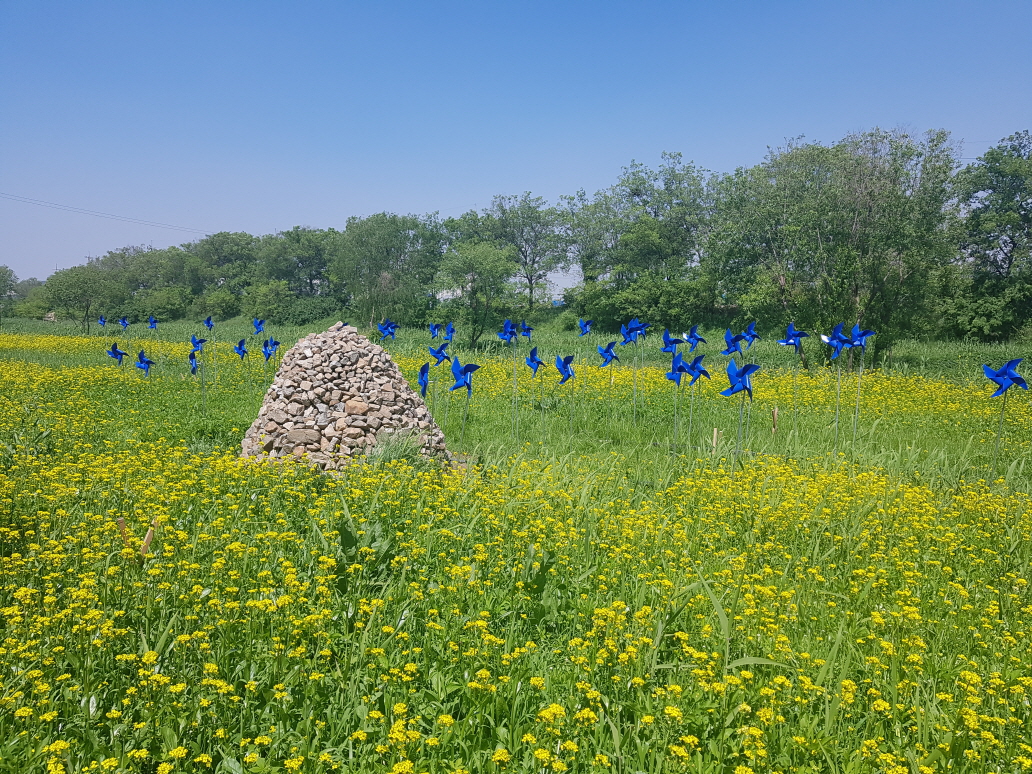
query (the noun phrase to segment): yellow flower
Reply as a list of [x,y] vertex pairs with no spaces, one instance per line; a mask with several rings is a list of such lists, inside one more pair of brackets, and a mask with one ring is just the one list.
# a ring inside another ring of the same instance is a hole
[[504,748],[497,748],[492,755],[492,761],[499,765],[505,765],[509,763],[512,757],[508,750]]

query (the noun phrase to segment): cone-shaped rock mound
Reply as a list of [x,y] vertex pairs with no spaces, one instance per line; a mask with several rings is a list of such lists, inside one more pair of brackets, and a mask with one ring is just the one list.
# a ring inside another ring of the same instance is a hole
[[378,442],[382,443],[391,436],[409,436],[426,456],[446,455],[444,435],[434,421],[420,396],[410,388],[400,370],[386,351],[358,333],[356,328],[337,323],[324,333],[312,334],[302,339],[285,354],[256,419],[244,436],[241,449],[244,456],[279,457],[307,455],[308,460],[328,469],[336,469],[350,457],[366,453]]

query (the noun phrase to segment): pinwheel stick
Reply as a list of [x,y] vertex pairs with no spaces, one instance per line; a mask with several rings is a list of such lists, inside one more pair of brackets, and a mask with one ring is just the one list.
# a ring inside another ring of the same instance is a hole
[[464,437],[471,398],[471,391],[467,390],[467,397],[464,406],[460,439],[460,446],[464,446]]
[[694,382],[691,386],[690,410],[689,415],[689,426],[687,436],[687,443],[690,449],[692,442],[691,440],[692,436],[694,406],[696,393],[696,385]]
[[519,438],[518,425],[518,401],[517,378],[517,354],[516,339],[513,339],[512,347],[513,353],[513,384],[512,407],[512,430],[513,438],[518,442]]
[[853,434],[852,443],[855,452],[855,448],[860,408],[861,382],[864,369],[865,352],[862,351],[858,376],[857,390],[856,399],[853,422]]
[[446,398],[444,414],[444,418],[443,427],[445,428],[445,432],[447,433],[451,398],[452,393],[450,391],[446,393]]
[[679,409],[681,386],[676,382],[674,382],[674,411],[673,434],[673,452],[676,454],[678,450],[679,436]]
[[732,463],[731,476],[733,479],[738,460],[741,450],[742,442],[742,433],[746,394],[743,390],[740,403],[740,407],[738,425],[737,441]]
[[839,436],[840,403],[841,393],[841,362],[837,362],[837,381],[836,404],[834,427],[834,448],[833,457],[837,460],[837,448]]
[[541,441],[543,445],[546,439],[545,409],[544,408],[544,393],[543,370],[542,371],[538,378],[539,382],[539,392],[540,396],[539,401],[539,406],[541,422]]
[[797,421],[798,417],[798,404],[797,399],[798,383],[799,361],[797,360],[793,373],[793,433],[798,445],[798,425]]
[[1005,391],[1003,395],[1003,401],[1001,407],[1000,419],[999,419],[997,436],[995,444],[993,459],[991,470],[991,474],[995,479],[998,455],[1001,443],[1005,412],[1007,401],[1009,391]]
[[636,338],[634,343],[635,349],[632,357],[633,379],[632,402],[632,419],[634,427],[637,428],[637,414],[636,410],[637,404],[637,383],[638,361],[638,342]]
[[202,411],[202,416],[206,417],[206,386],[205,367],[202,360],[198,365],[200,373],[201,407]]

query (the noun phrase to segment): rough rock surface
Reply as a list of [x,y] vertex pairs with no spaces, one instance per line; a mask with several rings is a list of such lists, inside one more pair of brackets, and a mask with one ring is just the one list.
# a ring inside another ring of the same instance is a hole
[[285,354],[256,419],[245,435],[242,444],[242,456],[278,457],[307,455],[308,460],[328,469],[336,469],[349,458],[365,453],[379,440],[396,433],[409,434],[420,443],[422,453],[429,456],[446,454],[444,434],[433,420],[421,397],[410,388],[400,370],[386,351],[359,334],[355,328],[338,323],[325,332],[306,336]]

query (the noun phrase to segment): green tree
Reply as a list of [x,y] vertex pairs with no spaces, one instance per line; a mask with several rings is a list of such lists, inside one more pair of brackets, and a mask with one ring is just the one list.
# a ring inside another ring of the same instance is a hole
[[288,282],[284,280],[273,280],[251,286],[241,300],[241,309],[246,316],[267,319],[271,322],[279,323],[285,322],[291,305],[295,297]]
[[1007,338],[1032,320],[1032,132],[1022,131],[1003,139],[958,175],[958,192],[966,212],[961,256],[968,283],[967,291],[955,310],[960,331],[991,339]]
[[474,346],[486,331],[496,325],[511,305],[513,294],[512,280],[520,268],[514,258],[512,248],[501,248],[485,242],[461,242],[454,245],[443,257],[437,277],[437,289],[449,297],[446,304],[468,335],[470,346]]
[[77,323],[83,332],[89,332],[90,323],[97,308],[110,300],[115,287],[110,273],[100,268],[95,262],[57,271],[46,280],[45,287],[47,297],[54,309]]
[[791,321],[820,330],[844,319],[877,330],[882,346],[901,334],[922,332],[929,324],[937,278],[947,269],[954,254],[955,207],[951,181],[957,165],[956,154],[945,131],[929,132],[922,138],[877,130],[849,136],[831,147],[793,142],[771,152],[761,165],[725,176],[715,183],[716,215],[706,247],[705,270],[711,275],[718,302],[738,310],[740,318],[756,316],[780,324]]
[[338,295],[362,321],[371,325],[387,316],[403,324],[413,325],[422,323],[433,300],[430,290],[442,255],[444,239],[440,225],[434,215],[423,219],[411,215],[380,213],[364,218],[350,218],[344,231],[339,233],[332,250],[328,272]]
[[617,263],[621,237],[630,227],[633,221],[630,203],[610,190],[598,191],[590,201],[584,190],[579,190],[575,195],[563,197],[563,227],[567,238],[568,250],[575,264],[579,266],[584,282],[590,284],[605,278]]
[[329,295],[330,289],[327,272],[331,246],[337,234],[333,229],[326,231],[297,226],[290,230],[262,240],[260,272],[265,279],[286,281],[294,293],[304,296]]
[[497,245],[510,247],[517,266],[516,278],[526,295],[526,303],[529,310],[533,309],[537,291],[544,288],[549,274],[567,264],[567,255],[561,226],[561,216],[558,209],[548,206],[543,197],[533,197],[528,191],[519,196],[496,196],[480,221],[480,227]]
[[188,247],[199,259],[205,270],[205,285],[224,288],[235,294],[240,294],[244,289],[258,280],[258,265],[262,239],[243,232],[220,232],[206,237]]
[[0,265],[0,300],[6,299],[10,296],[14,294],[18,281],[14,271],[5,265]]
[[43,287],[44,283],[37,278],[33,277],[16,282],[13,288],[13,294],[16,299],[24,299],[35,290]]

